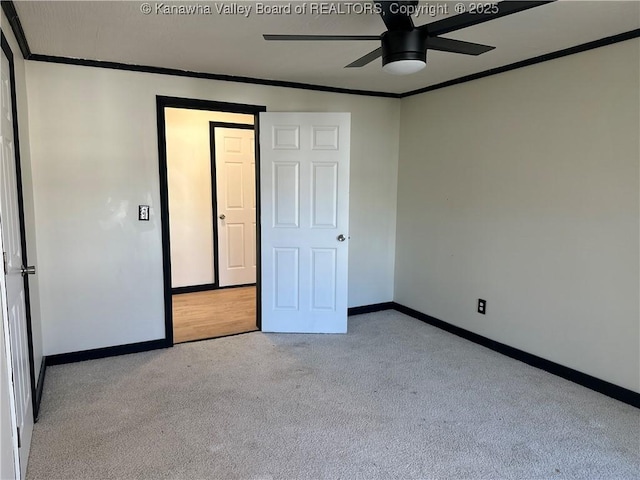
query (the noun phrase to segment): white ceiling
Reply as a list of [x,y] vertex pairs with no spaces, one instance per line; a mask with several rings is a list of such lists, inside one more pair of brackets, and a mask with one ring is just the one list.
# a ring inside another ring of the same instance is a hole
[[[14,1],[31,50],[35,54],[88,59],[219,74],[232,75],[354,89],[396,93],[406,92],[640,28],[640,0],[618,1],[590,1],[562,0],[451,33],[445,37],[492,45],[497,49],[476,57],[429,50],[427,68],[418,74],[400,77],[382,72],[380,59],[362,68],[342,68],[380,45],[376,41],[338,42],[265,42],[261,34],[334,34],[377,35],[386,30],[381,18],[375,14],[275,15],[255,15],[256,1],[206,1],[162,2],[151,0],[152,14],[141,14],[141,1]],[[213,14],[185,15],[166,15],[154,13],[157,4],[209,5]],[[253,6],[252,15],[223,15],[216,12],[217,6]],[[430,5],[448,9],[453,16],[456,2],[431,2]],[[413,18],[416,25],[429,23],[443,16]],[[318,2],[293,0],[292,5],[307,4],[307,9]],[[261,3],[285,4],[289,1]]]

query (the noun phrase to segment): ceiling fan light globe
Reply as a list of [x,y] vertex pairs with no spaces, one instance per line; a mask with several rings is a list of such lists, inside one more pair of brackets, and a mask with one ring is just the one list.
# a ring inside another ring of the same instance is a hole
[[426,67],[426,62],[421,60],[409,59],[404,60],[399,60],[387,63],[383,65],[383,70],[388,73],[396,75],[407,75],[411,74],[416,73]]

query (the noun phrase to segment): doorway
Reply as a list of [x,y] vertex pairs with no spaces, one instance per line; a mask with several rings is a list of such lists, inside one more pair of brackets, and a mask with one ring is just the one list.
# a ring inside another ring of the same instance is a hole
[[215,180],[212,184],[215,210],[214,215],[214,236],[215,262],[218,286],[222,288],[255,285],[256,281],[256,191],[255,132],[253,124],[235,124],[220,122],[210,122],[210,137],[212,176]]
[[258,114],[266,107],[158,96],[157,101],[164,273],[166,345],[260,330],[260,272],[259,183],[257,138]]

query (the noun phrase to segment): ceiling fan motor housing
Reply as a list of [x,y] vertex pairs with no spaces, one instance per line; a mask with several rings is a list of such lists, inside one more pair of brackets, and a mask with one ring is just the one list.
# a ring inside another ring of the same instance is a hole
[[389,63],[404,60],[418,60],[426,63],[426,38],[423,33],[416,29],[411,31],[388,31],[382,34],[381,38],[382,46],[382,60],[383,66]]

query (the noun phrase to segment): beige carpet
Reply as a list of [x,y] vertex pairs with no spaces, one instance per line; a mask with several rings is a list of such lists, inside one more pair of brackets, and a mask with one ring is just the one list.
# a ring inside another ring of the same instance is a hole
[[634,479],[640,471],[640,410],[468,342],[396,312],[387,311],[350,318],[348,335],[249,334],[175,346],[170,349],[48,368],[40,419],[35,428],[27,477],[31,479],[396,479],[423,478],[454,479]]

